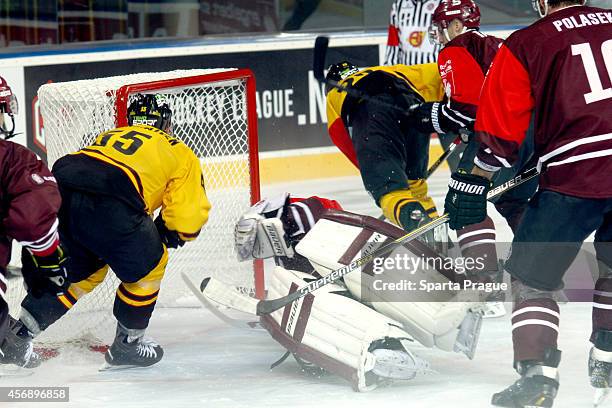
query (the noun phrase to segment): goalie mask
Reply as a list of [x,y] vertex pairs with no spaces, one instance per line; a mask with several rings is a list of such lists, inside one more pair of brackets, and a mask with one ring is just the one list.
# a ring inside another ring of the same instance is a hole
[[135,99],[130,105],[128,109],[128,123],[130,126],[135,125],[147,125],[155,127],[163,131],[167,132],[171,130],[171,120],[172,114],[166,97],[160,94],[150,95],[137,94]]
[[[358,72],[359,70],[356,66],[351,63],[347,61],[341,61],[343,62],[333,64],[328,68],[328,72],[326,76],[326,81],[333,81],[337,83]],[[325,93],[328,94],[331,89],[334,87],[326,83],[325,89]]]
[[432,18],[432,22],[429,31],[430,38],[433,43],[440,44],[439,38],[443,36],[447,41],[451,40],[448,33],[448,28],[455,19],[460,20],[464,27],[464,31],[468,29],[479,29],[480,25],[480,20],[481,14],[479,8],[473,0],[442,0],[435,10]]
[[15,135],[15,122],[14,117],[18,112],[18,105],[17,100],[11,89],[4,78],[0,77],[0,133],[4,139],[9,139]]

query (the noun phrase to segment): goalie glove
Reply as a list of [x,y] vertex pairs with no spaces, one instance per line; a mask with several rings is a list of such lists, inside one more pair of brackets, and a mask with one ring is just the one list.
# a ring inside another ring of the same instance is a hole
[[458,230],[468,225],[481,222],[486,218],[487,212],[487,194],[492,183],[487,179],[480,176],[469,174],[462,169],[452,174],[449,184],[449,190],[446,196],[445,203],[445,211],[449,217],[449,227],[454,230]]
[[293,258],[294,251],[287,239],[283,224],[280,218],[284,210],[289,205],[289,194],[286,193],[276,198],[263,200],[254,205],[244,214],[240,218],[235,225],[234,236],[235,250],[239,261],[244,261],[252,259],[265,259],[274,256]]
[[34,255],[26,248],[22,248],[22,274],[27,291],[35,298],[39,298],[48,293],[54,295],[62,292],[67,289],[70,284],[68,277],[67,262],[68,258],[60,244],[57,248],[51,255],[43,256]]

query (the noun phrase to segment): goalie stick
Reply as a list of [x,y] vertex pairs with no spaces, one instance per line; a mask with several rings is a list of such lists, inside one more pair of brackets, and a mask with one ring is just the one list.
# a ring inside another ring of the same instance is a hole
[[[208,298],[225,306],[251,314],[262,315],[267,315],[328,284],[338,280],[358,267],[366,264],[375,258],[391,251],[396,247],[417,238],[426,232],[449,220],[446,214],[389,243],[368,255],[354,261],[350,264],[336,270],[330,274],[311,283],[286,296],[276,299],[258,301],[239,292],[233,287],[213,278],[205,278],[200,287],[201,292]],[[487,196],[489,200],[539,175],[538,168],[534,167],[518,175],[490,191]]]
[[[231,326],[243,329],[254,329],[261,328],[259,322],[247,321],[232,318],[222,311],[218,306],[223,306],[248,313],[255,314],[247,307],[240,307],[241,303],[247,305],[252,304],[254,309],[256,306],[257,300],[242,294],[238,296],[232,294],[233,292],[240,293],[233,287],[226,287],[229,286],[217,280],[210,280],[213,278],[205,278],[198,289],[188,276],[184,272],[180,275],[187,286],[201,303],[214,315],[222,321]],[[203,290],[210,284],[207,291]]]
[[[326,285],[334,282],[358,268],[367,264],[377,257],[385,255],[398,246],[404,243],[417,238],[426,232],[444,223],[448,220],[448,214],[445,214],[440,217],[391,242],[337,270],[333,271],[329,274],[281,298],[268,300],[262,300],[257,303],[256,314],[260,316],[269,314]],[[539,174],[538,169],[534,167],[518,175],[512,179],[490,191],[487,196],[487,200],[493,198],[525,182]]]

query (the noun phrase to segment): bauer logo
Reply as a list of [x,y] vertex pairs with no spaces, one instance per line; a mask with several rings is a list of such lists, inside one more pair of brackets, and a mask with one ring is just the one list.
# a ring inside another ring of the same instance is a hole
[[273,225],[266,224],[264,227],[266,229],[268,238],[269,238],[276,256],[284,256],[286,255],[282,245],[280,241],[279,242],[279,237],[277,231]]

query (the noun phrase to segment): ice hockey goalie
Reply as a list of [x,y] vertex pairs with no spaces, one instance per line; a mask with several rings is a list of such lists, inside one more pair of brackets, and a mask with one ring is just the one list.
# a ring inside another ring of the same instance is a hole
[[[292,354],[304,371],[316,374],[327,372],[342,376],[358,391],[368,391],[395,380],[408,380],[430,370],[427,362],[410,351],[410,345],[416,343],[446,351],[463,352],[471,358],[474,353],[481,321],[480,304],[457,300],[454,293],[438,291],[433,299],[419,295],[402,301],[389,301],[374,290],[368,280],[375,278],[364,271],[347,274],[342,283],[329,284],[277,311],[261,318],[261,323],[274,339],[287,349],[287,356]],[[316,197],[296,199],[284,193],[281,197],[260,201],[237,221],[235,233],[236,251],[240,260],[274,257],[277,266],[267,281],[268,299],[283,297],[312,281],[360,257],[378,243],[404,235],[404,230],[384,221],[343,211],[337,202]],[[418,279],[428,273],[428,281],[444,283],[457,277],[454,270],[416,272],[410,279]],[[421,241],[411,241],[407,249],[416,256],[441,256],[437,249]]]

